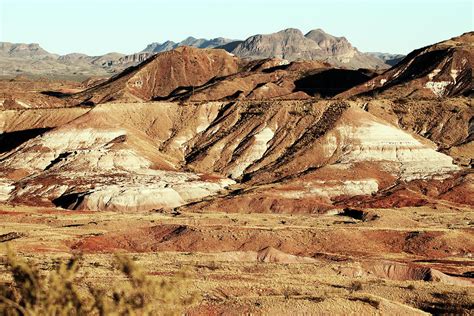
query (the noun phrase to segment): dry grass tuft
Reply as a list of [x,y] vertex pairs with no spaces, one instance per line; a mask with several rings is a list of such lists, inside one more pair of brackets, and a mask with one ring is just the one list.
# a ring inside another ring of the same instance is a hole
[[155,315],[176,315],[181,313],[185,307],[196,301],[196,295],[183,295],[182,289],[186,287],[187,280],[186,275],[182,273],[175,278],[167,279],[159,279],[149,276],[129,258],[122,254],[116,254],[115,259],[116,268],[125,276],[125,280],[116,284],[104,285],[86,284],[79,274],[81,258],[77,256],[72,257],[69,261],[60,263],[54,270],[45,275],[41,275],[36,268],[31,266],[24,260],[16,256],[12,251],[8,250],[7,262],[12,278],[11,284],[0,284],[0,314],[8,316],[13,315]]
[[363,290],[363,286],[362,282],[358,281],[353,281],[355,282],[352,282],[349,288],[350,292],[359,291]]
[[362,296],[358,297],[350,297],[349,300],[354,301],[358,301],[369,304],[370,305],[376,309],[379,309],[380,305],[380,301],[368,296]]

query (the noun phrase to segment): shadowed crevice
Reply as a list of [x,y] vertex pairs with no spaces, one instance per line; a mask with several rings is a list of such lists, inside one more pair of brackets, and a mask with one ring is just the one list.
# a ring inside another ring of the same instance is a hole
[[0,153],[4,153],[12,150],[19,146],[25,142],[42,134],[52,129],[53,128],[35,128],[33,129],[22,130],[20,131],[8,132],[0,134]]

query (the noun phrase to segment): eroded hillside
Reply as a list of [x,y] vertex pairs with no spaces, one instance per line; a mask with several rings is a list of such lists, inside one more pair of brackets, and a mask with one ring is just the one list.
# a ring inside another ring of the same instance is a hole
[[[188,315],[251,314],[417,314],[469,314],[472,308],[473,225],[474,221],[473,126],[474,110],[469,96],[472,82],[472,40],[469,34],[414,52],[395,67],[379,75],[373,71],[335,68],[323,61],[287,61],[282,59],[244,60],[218,49],[208,50],[186,47],[161,53],[111,78],[95,78],[79,83],[24,79],[0,80],[0,240],[49,271],[67,253],[84,253],[80,288],[91,283],[108,286],[116,277],[110,256],[117,251],[133,254],[133,260],[145,266],[147,278],[173,278],[179,270],[191,271],[189,278],[201,299],[185,311]],[[329,44],[314,33],[313,38],[321,49],[329,49],[333,42],[343,51],[354,49],[342,38],[333,38]],[[4,265],[0,265],[0,286],[11,288]]]
[[[461,170],[448,155],[438,152],[435,144],[415,134],[403,130],[362,109],[364,103],[336,101],[281,101],[247,102],[242,101],[184,104],[160,102],[141,104],[104,104],[89,110],[63,109],[64,114],[48,125],[47,118],[35,122],[39,110],[32,110],[30,117],[23,111],[4,113],[6,119],[12,120],[10,130],[19,129],[22,124],[38,124],[36,128],[51,127],[35,137],[2,154],[0,158],[4,182],[9,184],[4,200],[12,202],[39,205],[59,205],[67,208],[95,210],[109,209],[124,210],[143,210],[159,207],[175,207],[218,194],[234,196],[236,190],[243,190],[242,197],[262,191],[260,200],[269,195],[274,205],[298,204],[307,198],[305,213],[327,208],[342,198],[372,195],[387,188],[418,180],[428,181],[455,177]],[[18,121],[18,114],[24,117]]]

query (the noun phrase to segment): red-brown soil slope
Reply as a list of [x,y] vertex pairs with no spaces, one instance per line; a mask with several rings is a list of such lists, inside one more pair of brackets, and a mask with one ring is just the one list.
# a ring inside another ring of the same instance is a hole
[[366,94],[388,97],[423,97],[436,98],[459,95],[467,95],[472,93],[472,69],[474,62],[474,32],[468,32],[458,37],[416,50],[411,53],[393,68],[367,82],[342,93],[339,97],[348,97]]
[[205,49],[198,49],[190,47],[180,47],[174,50],[158,54],[148,59],[136,67],[129,68],[119,75],[95,87],[73,97],[89,104],[95,104],[113,100],[130,101],[148,101],[165,97],[179,87],[200,86],[214,78],[229,75],[237,72],[239,68],[239,59],[223,50]]

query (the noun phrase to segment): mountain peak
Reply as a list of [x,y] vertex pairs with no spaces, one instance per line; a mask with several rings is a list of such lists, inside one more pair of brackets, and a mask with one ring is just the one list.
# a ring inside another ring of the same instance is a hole
[[365,54],[361,53],[354,47],[349,42],[346,38],[332,36],[319,28],[311,31],[304,35],[299,29],[293,28],[288,28],[272,34],[261,34],[250,37],[228,51],[238,56],[254,59],[277,57],[291,61],[304,59],[326,61],[335,66],[340,66],[350,68],[374,68],[386,66],[381,59]]
[[52,54],[47,51],[41,47],[38,43],[30,43],[28,44],[24,43],[20,43],[0,42],[0,54],[11,56],[20,57],[42,57],[40,58],[47,57],[56,58],[57,55]]
[[320,28],[312,30],[305,34],[305,37],[309,38],[313,40],[318,41],[327,39],[336,40],[343,40],[348,41],[343,37],[338,37],[330,34],[326,32]]
[[154,51],[155,48],[163,44],[159,43],[160,42],[153,42],[149,44],[148,44],[144,50],[141,51],[144,52],[150,52]]
[[319,28],[311,30],[306,34],[314,33],[329,34],[327,33],[323,30],[324,29]]
[[289,34],[299,35],[303,36],[303,35],[302,31],[296,28],[289,28],[282,30],[276,33],[282,34],[280,33]]

